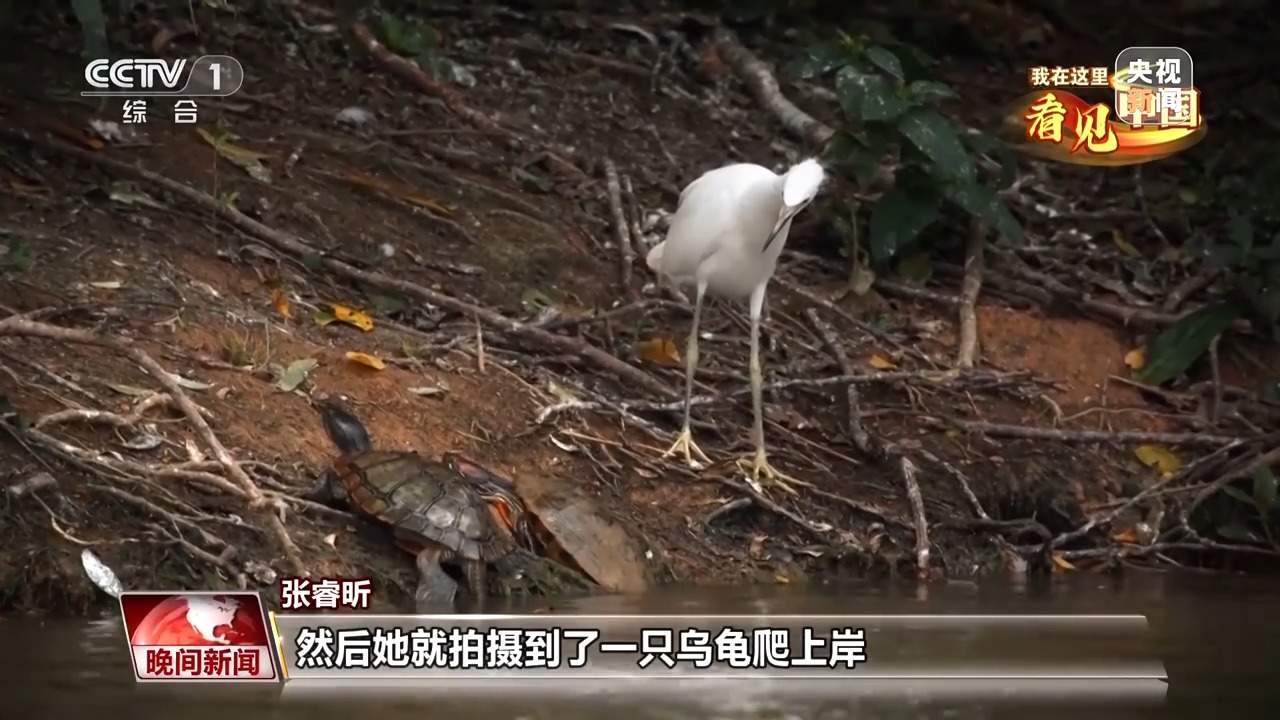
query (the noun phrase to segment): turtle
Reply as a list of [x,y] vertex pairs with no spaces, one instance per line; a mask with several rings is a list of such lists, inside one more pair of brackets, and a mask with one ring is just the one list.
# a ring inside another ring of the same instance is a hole
[[375,449],[362,422],[341,403],[331,397],[317,402],[327,434],[340,453],[324,474],[317,494],[341,502],[391,528],[398,546],[414,554],[420,579],[415,597],[419,606],[452,606],[458,586],[441,565],[452,562],[460,565],[469,590],[477,599],[485,595],[487,563],[515,552],[518,540],[531,544],[526,520],[518,497],[496,480],[480,483],[448,466],[411,451],[388,451]]
[[510,481],[488,472],[465,472],[458,466],[460,455],[447,455],[442,463],[411,451],[376,450],[363,423],[335,397],[321,397],[316,403],[328,436],[340,453],[323,475],[313,498],[344,505],[391,528],[398,547],[415,555],[419,581],[414,598],[419,608],[453,608],[459,584],[443,569],[446,564],[460,565],[470,596],[481,603],[487,594],[489,564],[495,564],[503,588],[533,586],[543,589],[587,589],[593,583],[572,570],[537,555],[527,512]]

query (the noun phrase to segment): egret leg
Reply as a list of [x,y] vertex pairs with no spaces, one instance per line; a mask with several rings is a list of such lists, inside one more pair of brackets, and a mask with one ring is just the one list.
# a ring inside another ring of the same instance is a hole
[[698,360],[698,332],[701,307],[707,287],[706,281],[697,283],[692,324],[686,350],[686,377],[684,403],[684,415],[682,429],[673,443],[662,457],[668,457],[677,452],[682,452],[687,463],[692,467],[698,467],[693,458],[694,453],[704,463],[710,464],[711,460],[706,455],[693,441],[691,431],[691,401],[693,380]]
[[750,295],[750,358],[749,363],[753,413],[752,441],[756,450],[751,457],[739,459],[739,466],[750,472],[751,478],[758,483],[761,477],[789,492],[796,493],[791,484],[810,486],[810,484],[788,476],[773,468],[767,459],[763,428],[763,410],[762,391],[763,379],[759,356],[759,327],[766,287],[763,282]]

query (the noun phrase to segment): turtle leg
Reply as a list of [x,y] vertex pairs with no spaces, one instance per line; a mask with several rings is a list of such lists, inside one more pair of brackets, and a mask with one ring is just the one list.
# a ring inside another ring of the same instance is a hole
[[486,598],[488,594],[487,581],[487,564],[482,560],[465,561],[462,568],[476,612],[483,612]]
[[418,613],[451,613],[455,611],[454,603],[457,592],[457,584],[444,570],[441,565],[445,554],[442,548],[436,546],[422,549],[417,556],[416,562],[419,573],[419,582],[415,597]]

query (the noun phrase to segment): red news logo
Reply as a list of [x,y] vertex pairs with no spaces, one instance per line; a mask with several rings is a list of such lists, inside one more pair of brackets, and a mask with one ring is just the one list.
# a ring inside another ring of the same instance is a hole
[[373,582],[367,578],[325,578],[314,581],[306,578],[294,577],[285,577],[280,580],[280,592],[281,608],[286,611],[311,610],[333,610],[340,609],[367,610]]
[[277,681],[277,674],[260,596],[251,592],[125,592],[119,598],[136,679],[140,681]]

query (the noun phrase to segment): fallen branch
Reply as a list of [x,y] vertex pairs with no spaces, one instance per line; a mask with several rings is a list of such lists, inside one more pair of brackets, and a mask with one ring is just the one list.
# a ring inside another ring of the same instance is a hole
[[56,424],[79,421],[94,424],[102,424],[117,428],[133,426],[140,422],[147,411],[155,407],[168,406],[175,404],[171,396],[164,393],[155,393],[139,401],[127,415],[106,411],[90,409],[71,409],[53,412],[39,417],[32,423],[32,427],[41,429]]
[[279,517],[273,512],[279,505],[266,498],[217,438],[196,405],[190,399],[175,378],[146,353],[126,338],[110,338],[82,330],[62,327],[11,316],[0,321],[0,335],[19,335],[108,348],[127,356],[143,368],[167,390],[172,400],[187,418],[205,445],[212,453],[246,501],[250,509],[262,515],[267,527],[271,528],[284,555],[296,574],[304,574],[305,570],[297,546],[293,542]]
[[742,45],[732,31],[721,27],[716,31],[714,38],[719,54],[748,88],[757,101],[777,118],[787,130],[799,138],[818,147],[825,145],[835,134],[834,129],[817,120],[797,107],[784,95],[770,67]]
[[[846,405],[848,432],[856,447],[866,455],[878,459],[883,457],[883,448],[873,442],[861,421],[861,409],[856,383],[849,383],[846,387]],[[815,308],[808,308],[804,313],[819,334],[837,361],[844,375],[851,376],[856,374],[853,365],[831,326],[821,319]]]
[[984,265],[983,251],[986,233],[986,225],[975,218],[971,223],[970,234],[967,244],[959,314],[960,329],[956,365],[961,368],[973,368],[978,350],[978,335],[976,305],[983,281]]
[[921,416],[922,421],[935,427],[942,428],[953,426],[965,430],[1000,437],[1051,440],[1070,443],[1157,443],[1171,445],[1202,446],[1217,446],[1238,442],[1241,438],[1199,433],[1173,433],[1130,431],[1077,431],[993,423],[981,421],[972,421]]
[[927,578],[929,566],[929,543],[927,523],[925,515],[922,494],[916,479],[917,467],[905,456],[900,456],[900,463],[901,470],[908,497],[912,506],[915,529],[915,543],[918,575],[922,579]]
[[[382,44],[362,22],[352,23],[352,34],[379,63],[395,74],[429,95],[441,99],[450,111],[479,128],[525,146],[534,146],[532,142],[515,131],[503,126],[487,115],[467,105],[458,91],[431,78],[413,61],[396,55]],[[563,168],[578,176],[586,176],[572,161],[559,154],[565,150],[558,147],[555,152],[544,147],[547,156]]]
[[[676,391],[645,372],[579,339],[553,334],[535,326],[508,318],[495,311],[477,306],[418,284],[389,277],[381,273],[363,270],[328,255],[322,257],[322,264],[342,276],[376,287],[401,293],[480,321],[500,331],[522,336],[562,353],[579,355],[626,381],[643,387],[663,397],[675,397]],[[296,236],[263,224],[205,193],[153,172],[92,153],[55,140],[33,138],[26,133],[0,128],[0,136],[39,145],[111,170],[117,173],[141,179],[192,202],[249,234],[300,259],[320,254],[316,249]]]
[[620,184],[616,168],[612,160],[607,158],[603,161],[608,197],[608,203],[612,214],[619,255],[620,284],[625,294],[632,299],[637,296],[632,283],[633,248],[630,232],[622,205]]

